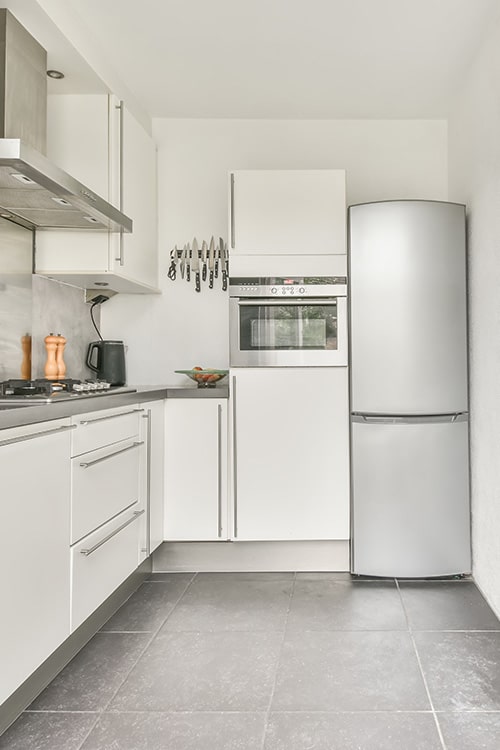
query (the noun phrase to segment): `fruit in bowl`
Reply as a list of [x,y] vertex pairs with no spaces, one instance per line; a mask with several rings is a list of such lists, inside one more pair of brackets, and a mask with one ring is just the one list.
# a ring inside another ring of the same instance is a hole
[[203,368],[199,366],[195,366],[190,370],[177,370],[174,372],[186,375],[197,383],[198,387],[215,387],[216,383],[222,379],[228,374],[228,370],[224,370],[209,368]]

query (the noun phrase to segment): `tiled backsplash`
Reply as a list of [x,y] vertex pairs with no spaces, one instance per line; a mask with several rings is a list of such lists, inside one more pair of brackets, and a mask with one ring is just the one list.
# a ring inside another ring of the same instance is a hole
[[[90,305],[86,303],[84,290],[40,276],[33,275],[33,315],[32,338],[32,378],[44,377],[44,370],[46,359],[46,351],[44,341],[45,336],[51,333],[63,335],[67,340],[64,355],[67,370],[65,377],[79,379],[93,378],[93,374],[85,365],[88,344],[98,338],[90,317]],[[96,306],[93,313],[99,327],[100,310]]]

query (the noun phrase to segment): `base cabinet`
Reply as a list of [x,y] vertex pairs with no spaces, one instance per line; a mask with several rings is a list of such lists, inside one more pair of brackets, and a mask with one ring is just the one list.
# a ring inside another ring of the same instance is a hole
[[55,420],[39,425],[33,425],[0,431],[0,474],[2,482],[2,501],[3,515],[0,550],[1,566],[0,669],[0,704],[4,702],[70,634],[70,561],[69,542],[70,520],[70,420]]
[[231,369],[232,443],[232,535],[235,540],[261,541],[268,540],[347,540],[349,536],[349,443],[348,376],[346,367],[288,368]]
[[168,399],[166,405],[166,444],[165,448],[166,464],[166,482],[164,536],[165,540],[212,541],[227,539],[228,534],[227,513],[227,400],[214,398]]

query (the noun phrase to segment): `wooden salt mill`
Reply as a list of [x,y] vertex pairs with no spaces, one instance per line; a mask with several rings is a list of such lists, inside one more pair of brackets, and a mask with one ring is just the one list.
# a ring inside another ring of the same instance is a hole
[[56,338],[58,339],[57,344],[56,354],[57,374],[58,379],[63,379],[66,374],[66,365],[63,358],[65,345],[66,345],[66,338],[59,333]]
[[57,348],[58,346],[59,336],[55,336],[52,332],[44,338],[47,354],[47,358],[44,371],[45,378],[49,380],[58,380],[58,365],[56,357]]

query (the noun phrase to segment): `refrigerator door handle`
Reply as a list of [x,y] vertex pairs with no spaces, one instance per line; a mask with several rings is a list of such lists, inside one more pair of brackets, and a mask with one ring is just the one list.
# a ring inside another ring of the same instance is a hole
[[426,423],[424,424],[435,423],[468,422],[468,412],[457,412],[459,413],[436,415],[395,416],[387,415],[382,416],[374,415],[369,415],[357,413],[352,413],[351,418],[352,422],[371,424],[413,424]]

